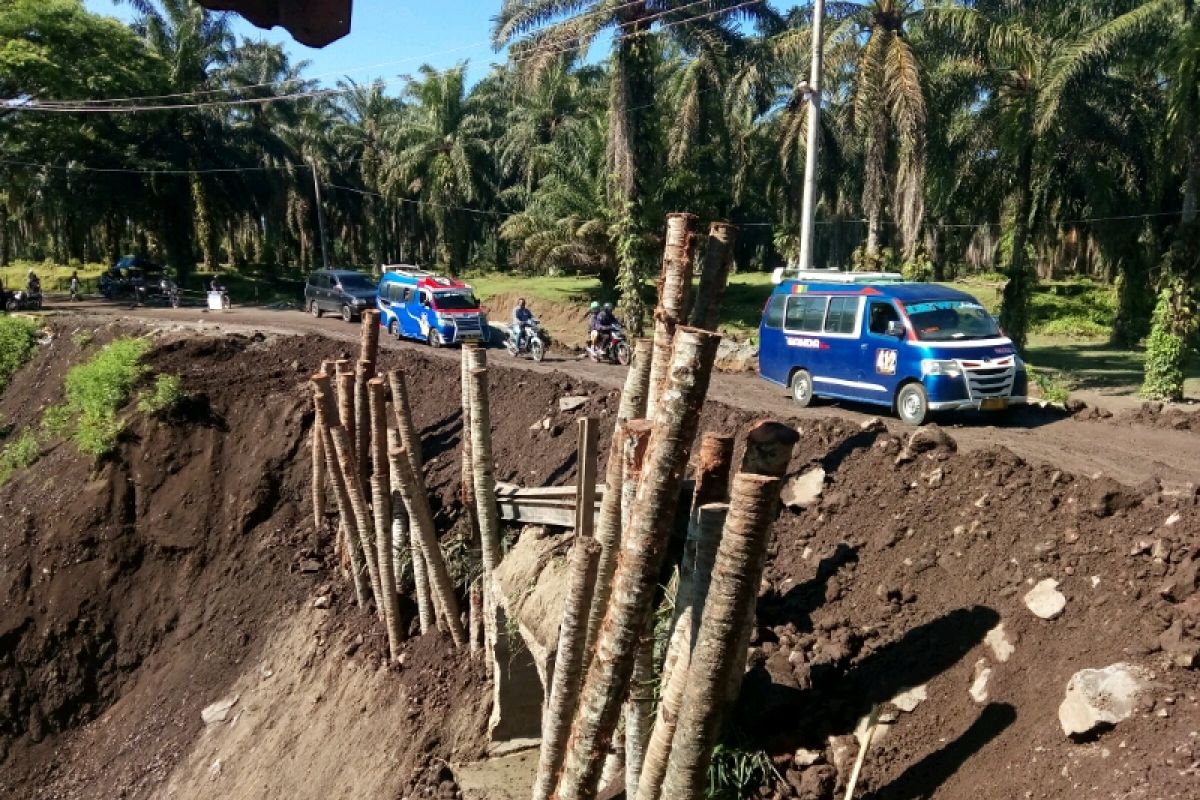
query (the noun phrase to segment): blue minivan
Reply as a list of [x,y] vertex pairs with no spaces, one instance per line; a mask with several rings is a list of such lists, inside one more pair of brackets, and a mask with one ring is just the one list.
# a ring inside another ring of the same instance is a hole
[[933,411],[967,409],[998,411],[1026,402],[1027,373],[1012,341],[1002,334],[993,316],[971,295],[938,284],[906,282],[897,273],[849,273],[810,269],[779,280],[765,307],[760,326],[760,373],[765,379],[788,387],[795,400],[803,407],[819,396],[891,407],[904,422],[920,426]]
[[471,286],[455,279],[437,275],[410,265],[390,265],[384,267],[376,292],[381,324],[394,336],[425,341],[434,347],[467,341],[488,342],[489,325]]

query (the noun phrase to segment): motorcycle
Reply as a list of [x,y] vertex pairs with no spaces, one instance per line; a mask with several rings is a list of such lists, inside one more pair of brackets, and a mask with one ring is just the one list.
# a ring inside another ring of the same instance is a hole
[[18,290],[11,293],[8,297],[5,306],[5,311],[12,312],[26,310],[40,310],[42,307],[42,295],[40,291],[32,292],[25,290]]
[[534,319],[526,323],[523,337],[519,343],[515,341],[513,332],[509,330],[505,343],[505,347],[512,356],[517,357],[528,353],[534,361],[539,362],[544,358],[546,345],[539,321]]
[[628,366],[632,359],[632,350],[627,342],[623,329],[618,325],[614,325],[606,335],[602,335],[599,345],[594,347],[590,345],[587,349],[588,355],[595,361],[604,361],[618,364],[622,366]]
[[168,279],[164,279],[160,281],[159,288],[162,298],[173,308],[179,308],[181,303],[181,293],[177,285],[172,281]]

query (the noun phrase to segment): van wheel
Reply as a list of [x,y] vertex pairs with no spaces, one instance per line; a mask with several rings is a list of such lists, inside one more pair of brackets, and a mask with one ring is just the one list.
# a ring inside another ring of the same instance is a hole
[[320,308],[316,300],[312,300],[310,303],[310,312],[314,318],[322,318],[323,312]]
[[808,407],[811,403],[813,399],[813,384],[811,375],[807,370],[801,369],[795,372],[792,378],[790,387],[792,396],[795,402],[801,407]]
[[440,332],[435,329],[430,329],[428,336],[428,344],[433,348],[439,348],[443,346],[443,340]]
[[903,386],[897,394],[896,403],[897,414],[902,421],[908,424],[916,426],[924,424],[928,417],[929,413],[927,393],[922,384],[918,383],[910,383]]
[[352,322],[353,318],[353,311],[349,305],[342,305],[341,310],[341,315],[342,319],[346,322]]

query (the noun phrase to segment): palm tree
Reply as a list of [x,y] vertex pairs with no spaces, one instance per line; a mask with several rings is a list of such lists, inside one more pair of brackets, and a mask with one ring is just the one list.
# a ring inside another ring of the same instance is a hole
[[479,232],[480,215],[463,208],[483,198],[488,184],[490,119],[476,112],[475,104],[465,91],[465,64],[442,71],[423,64],[418,78],[409,77],[403,93],[404,111],[389,133],[389,156],[384,168],[384,188],[390,194],[416,198],[423,204],[421,214],[435,229],[435,257],[453,276],[465,264],[472,231]]

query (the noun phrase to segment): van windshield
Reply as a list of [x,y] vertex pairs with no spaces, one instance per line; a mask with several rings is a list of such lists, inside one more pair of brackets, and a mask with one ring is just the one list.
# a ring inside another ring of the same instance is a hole
[[342,288],[349,291],[360,290],[372,290],[376,288],[375,283],[365,275],[357,273],[341,273],[336,276],[336,279]]
[[459,292],[438,292],[434,294],[434,299],[435,307],[441,310],[474,310],[478,308],[478,302],[472,293],[468,292]]
[[925,341],[950,341],[994,338],[1001,335],[995,320],[980,304],[969,301],[949,300],[908,304],[905,308],[918,339]]

